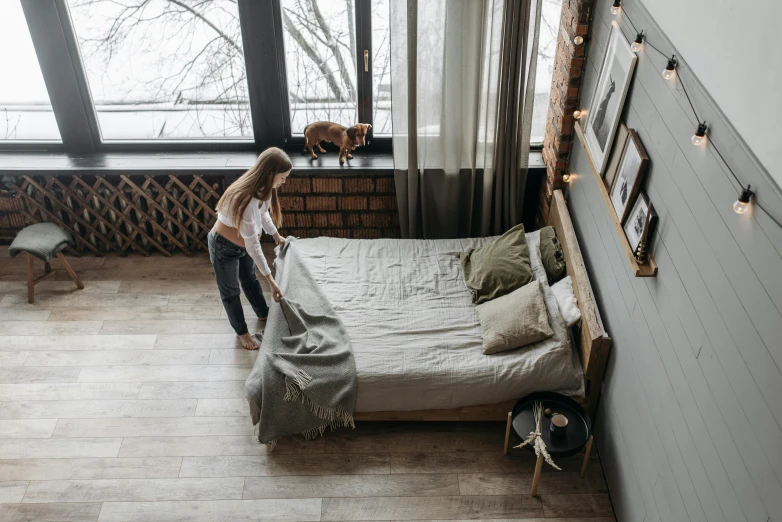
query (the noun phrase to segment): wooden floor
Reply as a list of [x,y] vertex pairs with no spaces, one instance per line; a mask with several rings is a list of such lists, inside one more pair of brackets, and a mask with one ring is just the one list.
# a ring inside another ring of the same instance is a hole
[[354,431],[340,430],[314,441],[284,440],[272,455],[254,439],[245,401],[244,383],[257,354],[238,349],[218,296],[208,256],[70,258],[86,287],[78,292],[65,275],[38,284],[35,305],[27,304],[23,257],[8,259],[6,246],[0,248],[0,521],[80,521],[431,520],[500,519],[504,520],[575,519],[608,522],[614,519],[596,450],[585,479],[579,478],[580,455],[558,461],[565,471],[545,470],[536,499],[528,495],[535,460],[526,452],[502,456],[504,426],[496,423],[360,423]]

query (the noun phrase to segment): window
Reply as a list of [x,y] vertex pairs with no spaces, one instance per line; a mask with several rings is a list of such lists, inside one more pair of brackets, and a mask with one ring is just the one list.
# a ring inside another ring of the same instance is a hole
[[117,2],[113,0],[68,0],[69,9],[103,140],[204,139],[252,139],[252,125],[238,8],[235,0],[211,0],[195,2],[175,2],[160,0]]
[[0,49],[5,51],[0,53],[0,69],[3,73],[3,79],[0,83],[0,142],[14,140],[39,140],[60,141],[60,135],[29,31],[20,2],[2,1],[0,5]]
[[[0,48],[14,50],[0,55],[0,71],[14,71],[14,81],[0,82],[0,141],[52,140],[69,152],[169,150],[257,150],[271,145],[300,148],[304,126],[316,120],[331,120],[347,126],[359,122],[372,124],[370,151],[391,147],[391,61],[390,8],[392,0],[0,0]],[[539,145],[544,135],[562,0],[543,0],[531,142]],[[47,69],[40,74],[38,55]],[[429,74],[437,75],[437,63]],[[52,102],[58,111],[55,121]]]
[[[287,95],[290,113],[290,135],[302,135],[306,125],[314,121],[326,120],[349,126],[359,121],[372,124],[375,134],[390,134],[390,124],[389,9],[388,0],[357,1],[281,0]],[[367,82],[362,82],[362,73],[367,73]],[[364,90],[373,89],[371,98]],[[367,105],[362,106],[359,100],[367,100]],[[366,27],[362,26],[362,20],[368,20]],[[365,31],[371,24],[371,32]]]
[[375,136],[390,136],[392,129],[391,107],[390,48],[390,11],[389,0],[372,0],[372,39],[374,55],[372,59],[373,105],[373,130]]
[[535,88],[535,97],[533,109],[533,117],[531,133],[531,145],[542,145],[544,137],[553,75],[555,57],[562,10],[562,0],[543,0],[540,27]]
[[343,2],[320,2],[316,0],[306,3],[301,0],[282,0],[282,10],[286,72],[292,134],[303,134],[303,130],[308,123],[321,120],[337,122],[349,126],[357,121],[357,81],[355,13],[350,0]]

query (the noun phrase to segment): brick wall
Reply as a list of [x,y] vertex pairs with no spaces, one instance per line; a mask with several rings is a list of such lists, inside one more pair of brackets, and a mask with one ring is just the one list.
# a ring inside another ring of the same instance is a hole
[[280,197],[283,214],[283,225],[281,233],[301,237],[313,237],[324,236],[363,239],[388,238],[400,238],[400,234],[393,176],[378,176],[376,177],[291,177],[280,189]]
[[[542,154],[547,170],[546,182],[541,185],[538,215],[540,223],[547,217],[553,190],[563,186],[562,176],[567,172],[569,155],[575,136],[573,112],[579,105],[582,72],[585,66],[587,37],[589,30],[589,19],[593,0],[564,0],[556,53],[548,115]],[[574,43],[575,36],[581,36],[585,41],[578,46]]]

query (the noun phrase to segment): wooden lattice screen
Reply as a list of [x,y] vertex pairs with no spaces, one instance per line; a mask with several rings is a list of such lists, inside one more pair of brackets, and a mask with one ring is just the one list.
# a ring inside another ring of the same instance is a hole
[[208,179],[200,175],[178,176],[168,175],[120,176],[32,176],[26,175],[15,179],[9,184],[17,201],[22,205],[15,205],[27,224],[48,221],[56,223],[74,236],[78,253],[87,251],[100,255],[113,251],[122,254],[134,250],[146,256],[155,250],[169,257],[177,250],[190,255],[199,250],[208,250],[206,236],[217,218],[214,209],[224,187],[223,177],[218,176]]

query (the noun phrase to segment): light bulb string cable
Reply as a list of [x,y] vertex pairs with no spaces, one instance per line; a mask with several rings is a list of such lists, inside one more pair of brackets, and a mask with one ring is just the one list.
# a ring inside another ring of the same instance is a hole
[[[739,185],[741,192],[746,187],[739,178],[726,160],[713,140],[709,140],[709,144],[719,157],[731,175]],[[704,122],[700,119],[680,74],[677,74],[676,77],[689,104],[695,117],[699,124]],[[755,205],[760,209],[778,226],[782,229],[782,222],[776,218],[758,202],[756,193],[755,196]],[[667,55],[658,49],[658,48],[648,41],[648,33],[644,33],[644,43],[653,49],[662,56],[670,60],[673,55]],[[622,13],[632,27],[635,32],[638,33],[637,29],[631,18],[627,13],[627,9],[623,9]]]
[[694,115],[695,115],[696,119],[699,124],[706,123],[700,119],[687,90],[684,82],[680,75],[678,75],[678,80],[680,84]]

